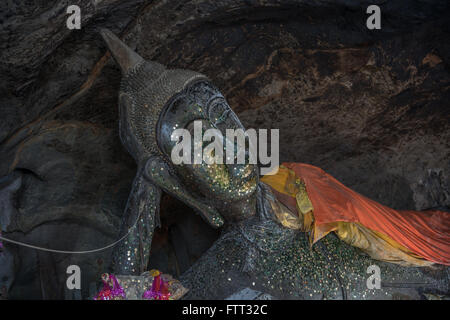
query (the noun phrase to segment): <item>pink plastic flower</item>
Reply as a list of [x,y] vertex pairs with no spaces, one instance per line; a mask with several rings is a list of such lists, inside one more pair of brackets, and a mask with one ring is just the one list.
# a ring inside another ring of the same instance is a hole
[[152,286],[149,290],[145,291],[143,295],[142,296],[143,299],[154,300],[169,300],[171,295],[169,291],[169,283],[166,281],[161,277],[161,273],[157,270],[153,270],[149,273],[154,277],[153,281]]
[[126,298],[125,292],[118,282],[115,276],[111,274],[106,273],[102,275],[103,287],[103,289],[98,293],[94,300],[121,300]]

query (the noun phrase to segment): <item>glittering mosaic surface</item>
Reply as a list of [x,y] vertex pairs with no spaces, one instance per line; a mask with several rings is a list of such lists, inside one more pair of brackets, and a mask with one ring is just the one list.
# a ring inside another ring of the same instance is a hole
[[[334,234],[330,234],[319,243],[310,248],[306,234],[281,227],[277,222],[270,220],[261,221],[257,218],[252,218],[238,225],[228,228],[210,250],[181,277],[182,284],[191,290],[185,299],[222,299],[246,287],[252,288],[270,294],[279,299],[419,299],[424,292],[449,292],[449,277],[448,268],[438,267],[434,269],[426,268],[409,268],[373,260],[362,252],[340,241]],[[366,282],[370,275],[366,269],[373,264],[379,265],[381,272],[381,289],[368,289]]]

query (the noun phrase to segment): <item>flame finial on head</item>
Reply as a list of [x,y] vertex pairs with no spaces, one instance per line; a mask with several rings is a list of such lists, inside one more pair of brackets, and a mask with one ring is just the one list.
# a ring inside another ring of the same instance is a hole
[[104,40],[117,63],[119,64],[123,75],[125,74],[131,69],[137,65],[144,62],[144,60],[141,56],[131,49],[109,30],[107,29],[101,29],[100,32]]

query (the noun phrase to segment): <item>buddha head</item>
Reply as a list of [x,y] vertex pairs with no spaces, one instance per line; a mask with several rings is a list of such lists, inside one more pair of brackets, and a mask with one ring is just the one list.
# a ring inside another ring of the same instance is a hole
[[195,162],[176,164],[172,161],[172,150],[179,141],[172,138],[175,129],[186,129],[194,140],[195,123],[201,124],[202,130],[215,129],[226,137],[226,129],[244,129],[241,123],[228,104],[225,98],[206,76],[190,70],[170,69],[156,62],[146,61],[108,30],[102,30],[101,33],[113,57],[119,65],[122,72],[122,80],[119,94],[120,138],[123,144],[136,161],[140,172],[154,185],[198,210],[206,221],[215,227],[222,225],[224,218],[228,220],[238,220],[251,213],[251,210],[231,210],[232,206],[247,207],[254,206],[256,200],[254,196],[259,182],[258,169],[254,164],[219,163]]

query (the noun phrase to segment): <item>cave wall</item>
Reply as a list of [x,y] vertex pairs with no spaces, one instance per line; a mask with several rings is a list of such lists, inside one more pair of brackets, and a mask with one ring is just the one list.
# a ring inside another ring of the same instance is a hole
[[[98,33],[100,27],[109,28],[146,59],[152,59],[171,67],[192,69],[206,74],[222,91],[247,128],[280,128],[280,160],[310,163],[321,167],[355,190],[380,202],[398,209],[448,208],[450,204],[450,145],[449,70],[450,48],[448,19],[450,11],[447,1],[373,1],[251,0],[133,1],[129,0],[55,1],[7,1],[0,3],[0,161],[2,224],[4,234],[26,242],[66,250],[92,249],[116,240],[122,214],[135,172],[135,164],[119,142],[117,97],[121,73],[110,57]],[[107,268],[111,251],[81,256],[40,253],[8,244],[0,271],[0,285],[9,288],[9,297],[56,298],[64,296],[65,267],[77,263],[83,269],[82,295],[89,296],[89,287]],[[163,206],[163,218],[180,228],[184,239],[196,244],[193,256],[199,255],[214,238],[200,222],[186,221],[194,212],[180,204]],[[155,255],[162,256],[155,264],[177,272],[167,250],[169,229],[162,229],[155,241]],[[77,3],[82,9],[82,30],[66,29],[66,6]],[[382,30],[366,29],[367,5],[380,4],[382,15]],[[200,227],[195,234],[188,231],[191,223]]]

